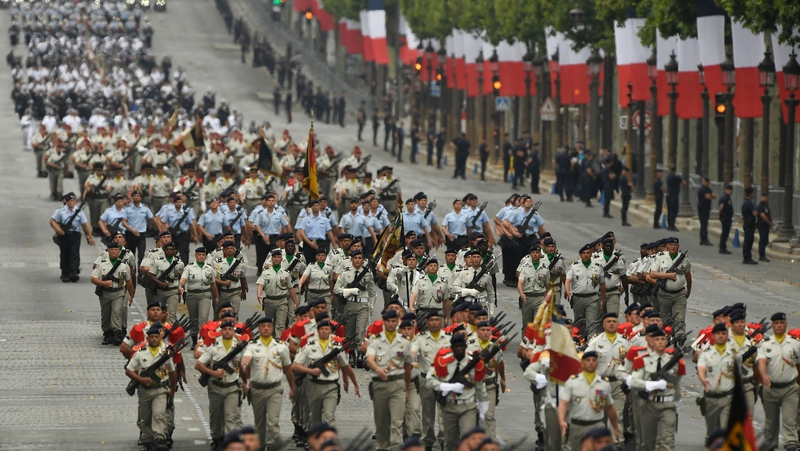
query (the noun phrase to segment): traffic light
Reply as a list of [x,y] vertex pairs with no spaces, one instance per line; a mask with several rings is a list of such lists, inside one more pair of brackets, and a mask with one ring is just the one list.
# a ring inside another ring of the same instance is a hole
[[499,74],[494,74],[492,80],[492,86],[494,93],[495,96],[499,96],[502,85],[500,81],[500,79]]
[[310,22],[313,18],[313,13],[311,9],[309,7],[305,13],[305,19]]
[[441,81],[442,79],[442,73],[441,69],[437,68],[436,71],[436,79],[437,81]]
[[418,57],[414,65],[415,70],[418,72],[420,72],[422,68],[422,58],[420,57]]
[[715,93],[715,108],[716,118],[724,118],[727,109],[726,102],[726,93]]

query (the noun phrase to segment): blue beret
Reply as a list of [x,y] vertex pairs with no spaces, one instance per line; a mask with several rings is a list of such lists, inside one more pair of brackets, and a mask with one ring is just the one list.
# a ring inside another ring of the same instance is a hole
[[400,328],[407,327],[413,327],[414,325],[412,321],[410,320],[405,320],[401,322],[399,326]]
[[295,311],[295,315],[303,315],[309,312],[309,306],[307,305],[300,305]]
[[256,434],[256,432],[253,426],[247,425],[239,429],[240,434]]
[[462,344],[466,344],[466,340],[463,334],[454,334],[451,338],[450,343],[451,341],[451,345]]
[[202,247],[198,247],[195,249],[195,253],[207,253],[206,248],[201,246]]
[[224,248],[227,247],[235,247],[235,242],[233,241],[226,241],[222,243],[222,247]]
[[315,321],[319,322],[326,319],[329,319],[330,317],[329,313],[327,311],[323,311],[316,314],[315,319]]
[[665,337],[666,335],[666,333],[661,329],[655,330],[657,331],[652,332],[651,337],[655,338],[656,337]]
[[390,300],[386,305],[387,308],[390,305],[397,305],[401,307],[403,307],[403,306],[399,299],[395,298],[394,299],[390,299]]
[[782,312],[780,312],[773,314],[771,317],[771,321],[785,320],[787,319],[787,315],[786,314]]
[[147,331],[147,335],[156,334],[160,334],[161,330],[163,327],[161,323],[159,322],[154,322]]
[[312,437],[317,437],[322,433],[328,431],[332,431],[335,433],[337,432],[336,428],[335,428],[326,422],[317,422],[311,426],[311,427],[308,431],[308,435]]
[[589,250],[593,250],[594,246],[590,244],[585,244],[580,248],[579,252],[583,252]]
[[319,305],[327,303],[325,302],[327,301],[323,298],[317,298],[310,301],[307,303],[309,307],[315,307]]
[[635,311],[638,311],[639,305],[638,303],[633,303],[626,308],[624,312],[626,314],[630,314]]
[[461,441],[463,441],[472,435],[473,435],[477,433],[485,434],[485,430],[483,428],[479,427],[475,427],[467,431],[460,437]]
[[405,238],[416,237],[416,235],[415,231],[411,230],[405,233]]
[[176,246],[174,242],[170,241],[162,246],[162,249],[165,249],[169,247],[176,248]]
[[477,323],[477,327],[491,327],[491,325],[488,320],[484,320]]
[[746,310],[746,304],[742,303],[743,302],[739,302],[734,304],[730,307],[734,310],[738,309],[739,310]]
[[415,254],[410,250],[408,248],[401,253],[402,258],[406,258],[412,257],[416,258]]
[[235,318],[235,313],[233,312],[224,312],[220,317],[221,319],[230,318]]
[[147,310],[149,310],[151,308],[156,307],[161,308],[161,306],[159,302],[157,301],[151,301],[147,306]]
[[670,237],[665,240],[665,244],[670,244],[679,243],[679,241],[678,237],[673,237],[675,236],[671,237]]
[[[484,316],[488,316],[488,312],[484,309],[480,308],[482,309],[475,311],[476,312],[472,315],[476,317]],[[476,305],[480,306],[479,304]]]
[[427,320],[433,318],[441,318],[441,315],[438,310],[431,310],[431,311],[427,313],[425,319]]
[[316,324],[317,329],[324,327],[332,327],[331,322],[328,320],[324,320],[319,322]]
[[226,308],[233,308],[233,307],[230,301],[225,301],[221,303],[220,303],[218,307],[218,311],[223,309]]
[[582,360],[588,358],[592,357],[594,358],[598,358],[598,353],[595,351],[586,351],[582,356]]
[[466,303],[461,303],[453,308],[451,312],[452,313],[460,312],[463,311],[467,310],[470,304]]
[[602,427],[597,427],[592,429],[591,429],[585,433],[581,441],[584,441],[588,439],[598,439],[611,436],[611,432],[608,428]]
[[222,322],[221,321],[220,328],[231,327],[235,327],[235,321],[231,320],[226,320]]
[[426,266],[434,263],[438,265],[438,259],[436,257],[432,257],[426,262]]
[[483,310],[483,308],[480,303],[474,302],[476,303],[471,303],[468,308],[471,311],[475,311]]
[[315,250],[315,255],[322,254],[327,254],[327,249],[324,247],[318,247],[316,251]]
[[715,310],[712,315],[712,318],[715,318],[724,314],[724,313],[723,309],[717,309],[719,310]]
[[222,449],[233,443],[244,443],[242,438],[238,430],[234,430],[227,433],[224,438],[222,445]]
[[276,248],[271,251],[270,254],[273,257],[278,256],[282,256],[282,254],[281,249]]
[[354,250],[350,255],[350,257],[358,256],[359,255],[363,255],[363,252],[360,250]]
[[647,334],[651,334],[655,332],[656,331],[660,330],[659,326],[656,324],[649,324],[645,329],[645,333]]
[[737,310],[730,315],[730,322],[732,323],[739,320],[745,320],[745,316],[743,312],[739,310]]
[[457,250],[453,248],[448,248],[445,252],[445,254],[457,254]]
[[727,326],[723,323],[719,323],[713,326],[712,333],[723,332],[727,332]]
[[273,324],[274,322],[272,318],[268,317],[264,316],[266,317],[262,317],[256,321],[256,325],[259,325],[265,323]]
[[403,315],[402,318],[403,321],[410,320],[416,320],[417,318],[416,314],[412,312],[408,312]]
[[396,319],[398,316],[396,311],[392,309],[388,309],[383,312],[382,317],[384,320],[391,319]]
[[407,439],[406,440],[401,446],[401,450],[404,451],[409,448],[418,447],[422,447],[422,445],[418,437],[413,435]]
[[419,239],[416,239],[411,242],[411,247],[425,246],[423,241]]

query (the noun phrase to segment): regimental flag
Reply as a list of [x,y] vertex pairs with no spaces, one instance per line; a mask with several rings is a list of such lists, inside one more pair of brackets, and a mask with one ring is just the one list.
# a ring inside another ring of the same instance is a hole
[[190,128],[194,144],[197,147],[204,147],[205,145],[203,135],[203,131],[201,119],[197,116],[194,125],[191,129]]
[[191,127],[185,130],[173,141],[172,145],[177,154],[181,154],[185,151],[192,148],[204,146],[204,140],[202,134],[202,127],[199,118],[196,118],[195,124]]
[[727,435],[723,444],[720,449],[726,451],[759,451],[756,435],[753,426],[751,412],[749,412],[745,397],[745,393],[741,373],[740,363],[736,362],[734,366],[734,375],[735,383],[730,414],[727,427]]
[[171,129],[169,130],[173,130],[177,127],[178,121],[178,108],[176,108],[167,124],[167,128]]
[[260,137],[251,143],[251,147],[258,146],[259,150],[258,168],[263,174],[272,176],[282,178],[282,171],[279,160],[268,143],[266,141],[264,137]]
[[550,380],[558,384],[564,384],[571,376],[579,373],[582,369],[580,360],[577,353],[571,332],[565,323],[564,318],[561,314],[554,312],[552,316],[550,340]]
[[392,220],[392,224],[386,228],[392,230],[385,243],[382,248],[379,246],[375,246],[381,250],[381,262],[379,268],[385,269],[388,262],[402,247],[402,243],[404,242],[403,219],[402,213],[398,213],[398,215]]
[[319,187],[317,176],[316,159],[315,142],[313,124],[313,120],[312,120],[309,132],[308,143],[304,168],[304,179],[302,183],[303,187],[308,191],[312,200],[320,198]]

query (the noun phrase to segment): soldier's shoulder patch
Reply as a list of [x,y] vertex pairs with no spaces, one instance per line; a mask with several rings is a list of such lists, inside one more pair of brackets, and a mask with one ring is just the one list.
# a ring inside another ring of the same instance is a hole
[[713,347],[709,347],[702,351],[705,353],[708,353],[715,350],[715,348]]
[[578,378],[578,374],[575,374],[571,376],[570,379],[574,379]]
[[609,377],[603,377],[602,379],[607,382],[611,382],[610,381]]
[[577,264],[581,262],[579,261],[574,261],[570,264],[573,266],[577,265]]
[[370,337],[372,339],[374,339],[378,337],[378,334],[371,334]]

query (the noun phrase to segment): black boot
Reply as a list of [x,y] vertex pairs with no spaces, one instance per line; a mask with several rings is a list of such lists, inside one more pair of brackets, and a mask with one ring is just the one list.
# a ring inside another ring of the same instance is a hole
[[126,331],[124,330],[118,329],[114,331],[113,340],[112,344],[115,346],[120,346],[122,343],[126,335]]
[[191,335],[192,343],[191,350],[193,350],[196,348],[197,342],[198,341],[197,334],[193,334]]
[[169,449],[165,440],[163,439],[156,439],[154,442],[153,447],[153,451],[168,451]]
[[294,431],[292,436],[292,440],[297,441],[300,439],[302,429],[298,424],[294,423]]
[[80,279],[76,271],[72,271],[69,276],[69,280],[74,283],[79,281]]
[[[112,343],[113,341],[113,330],[103,331],[103,338],[102,345],[108,345]],[[141,446],[141,435],[140,438],[140,443],[139,443]]]

